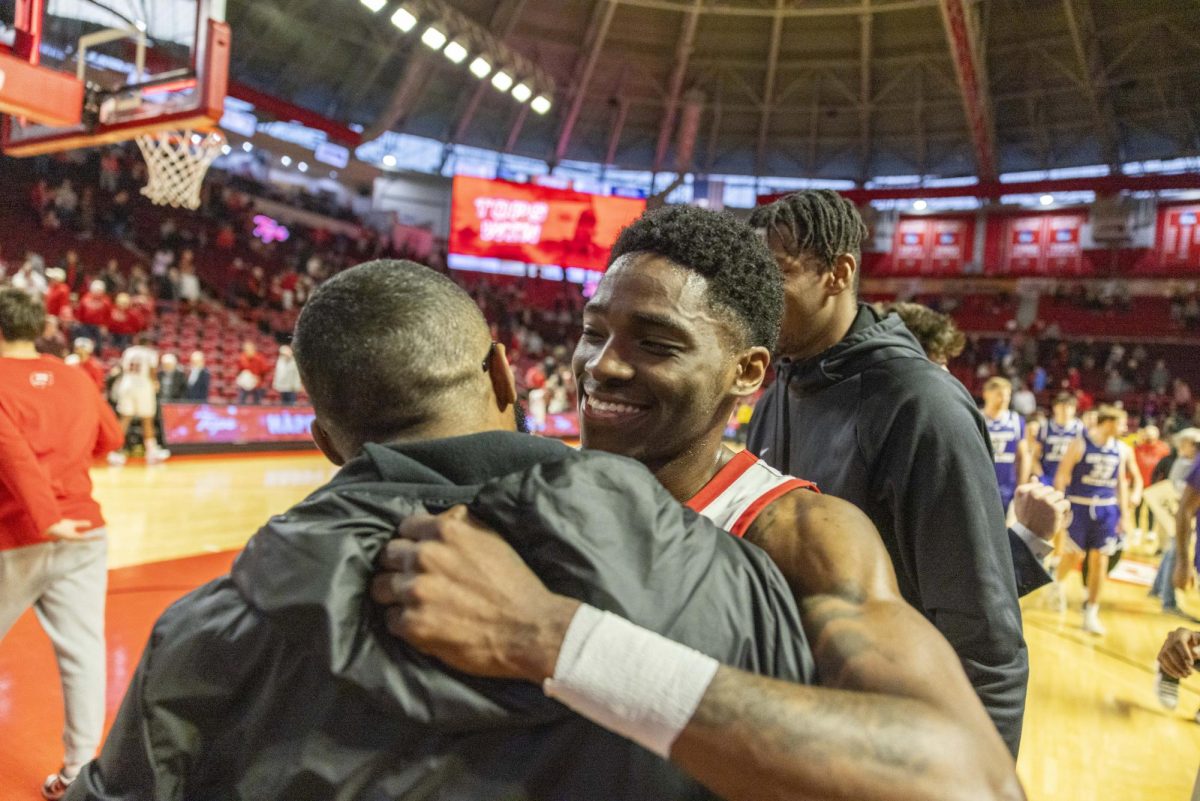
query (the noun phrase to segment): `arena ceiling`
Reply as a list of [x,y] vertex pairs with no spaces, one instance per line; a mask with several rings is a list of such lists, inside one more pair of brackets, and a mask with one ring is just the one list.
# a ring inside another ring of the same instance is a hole
[[[341,122],[363,125],[368,137],[391,130],[543,159],[600,162],[631,169],[864,180],[889,175],[980,175],[1200,155],[1200,3],[1193,0],[649,0],[446,0],[440,3],[467,16],[555,79],[554,107],[541,117],[421,44],[416,33],[402,34],[387,22],[396,0],[374,15],[357,0],[229,0],[228,17],[234,28],[233,78]],[[690,160],[685,145],[689,120],[698,123]]]

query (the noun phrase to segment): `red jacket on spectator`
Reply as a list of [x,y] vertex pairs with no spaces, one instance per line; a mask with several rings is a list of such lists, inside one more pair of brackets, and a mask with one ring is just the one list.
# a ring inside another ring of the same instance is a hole
[[84,361],[80,361],[76,366],[91,378],[95,383],[100,392],[103,394],[106,386],[106,371],[104,366],[96,357],[92,357]]
[[106,327],[109,323],[112,311],[112,302],[107,294],[95,295],[89,292],[81,297],[76,308],[76,320],[82,324]]
[[45,303],[47,314],[57,317],[61,317],[63,310],[70,307],[70,288],[65,282],[54,282],[49,286],[45,299]]
[[268,379],[270,373],[270,369],[265,359],[261,353],[255,353],[252,357],[243,353],[238,356],[237,369],[238,373],[247,370],[258,376],[263,383]]
[[135,335],[145,329],[145,323],[138,311],[132,307],[125,309],[114,307],[111,311],[108,324],[110,332],[116,335]]

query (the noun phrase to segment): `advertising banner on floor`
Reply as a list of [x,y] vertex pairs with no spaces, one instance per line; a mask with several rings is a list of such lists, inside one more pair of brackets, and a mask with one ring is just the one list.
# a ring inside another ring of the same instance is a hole
[[1066,212],[1029,215],[992,217],[988,222],[985,272],[993,274],[1018,275],[1080,275],[1086,272],[1082,244],[1082,230],[1087,218],[1086,212]]
[[1200,205],[1165,205],[1159,207],[1156,237],[1156,246],[1158,267],[1164,272],[1178,274],[1195,274],[1200,271]]
[[456,175],[453,182],[451,226],[449,253],[525,263],[604,271],[608,253],[621,229],[639,216],[645,210],[646,200],[631,198],[597,195],[556,188]]
[[929,275],[961,275],[966,265],[973,260],[975,223],[974,217],[901,216],[896,226],[890,260],[884,260],[883,264],[888,265],[880,274]]

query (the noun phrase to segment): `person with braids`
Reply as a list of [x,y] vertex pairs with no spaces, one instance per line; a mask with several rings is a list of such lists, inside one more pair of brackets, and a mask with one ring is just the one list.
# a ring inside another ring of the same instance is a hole
[[868,232],[854,205],[833,191],[796,192],[754,211],[749,222],[764,235],[784,278],[785,311],[777,349],[777,378],[760,400],[750,424],[747,448],[777,470],[814,481],[823,491],[857,505],[875,523],[894,565],[902,595],[934,624],[952,645],[974,687],[1013,755],[1019,747],[1028,677],[1028,660],[1017,597],[1050,581],[1037,560],[1050,546],[1022,525],[1007,533],[984,422],[970,395],[953,376],[928,359],[899,316],[883,316],[857,299],[862,243]]

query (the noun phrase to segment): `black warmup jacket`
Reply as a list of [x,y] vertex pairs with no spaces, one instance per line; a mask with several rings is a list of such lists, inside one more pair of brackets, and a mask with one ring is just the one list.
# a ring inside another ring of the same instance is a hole
[[780,363],[775,381],[759,401],[750,424],[748,448],[778,470],[816,483],[824,493],[855,503],[874,522],[891,557],[903,596],[938,628],[957,652],[968,676],[1012,753],[1019,743],[1029,673],[1013,562],[1021,564],[1023,582],[1035,586],[1047,578],[1025,545],[1006,529],[985,424],[969,393],[953,376],[928,360],[921,347],[897,315],[882,319],[865,303],[844,341],[809,361]]
[[496,526],[550,588],[622,616],[737,667],[799,683],[810,681],[813,665],[789,588],[766,554],[680,506],[641,464],[608,454],[577,452],[559,443],[518,434],[495,432],[395,447],[367,445],[364,455],[345,466],[330,483],[255,533],[229,574],[184,597],[159,618],[103,752],[69,789],[70,800],[294,801],[321,799],[484,801],[538,799],[566,801],[711,798],[710,794],[661,758],[580,718],[528,683],[470,678],[416,652],[388,634],[366,592],[377,555],[406,515],[468,502],[472,513]]

